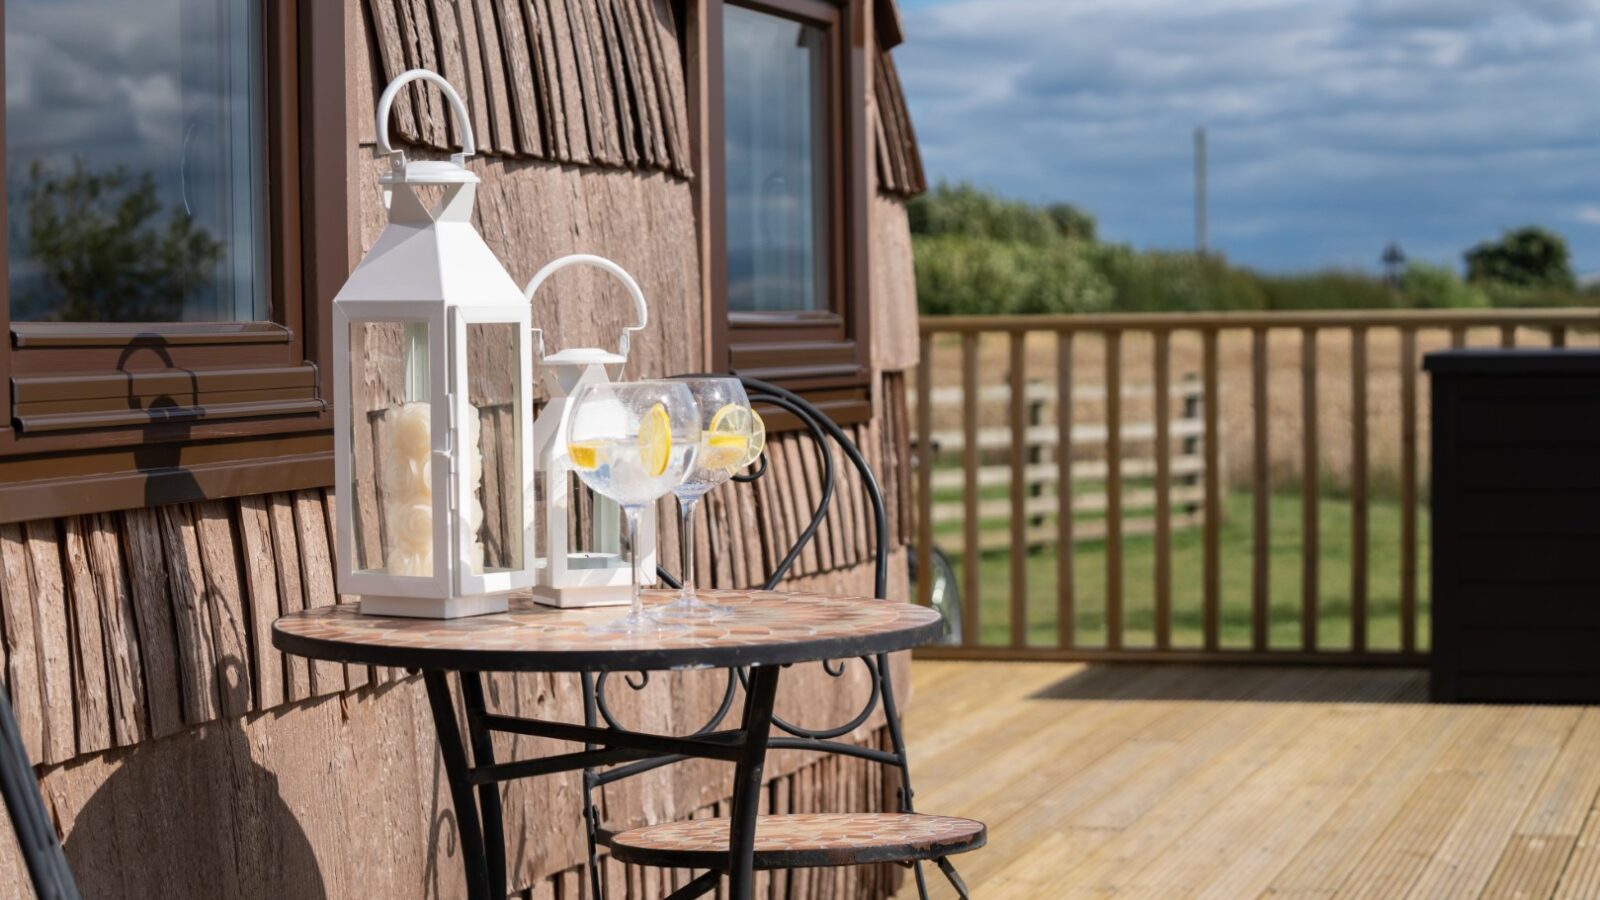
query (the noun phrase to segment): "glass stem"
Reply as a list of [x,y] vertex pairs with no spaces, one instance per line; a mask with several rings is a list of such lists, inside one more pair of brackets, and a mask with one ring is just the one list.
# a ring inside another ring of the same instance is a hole
[[679,497],[678,502],[680,517],[680,527],[679,531],[682,566],[682,585],[679,596],[692,599],[695,595],[695,556],[693,511],[700,497],[685,498]]
[[631,581],[631,615],[636,618],[643,616],[643,607],[640,587],[638,537],[638,527],[640,512],[638,507],[629,506],[624,508],[628,526]]

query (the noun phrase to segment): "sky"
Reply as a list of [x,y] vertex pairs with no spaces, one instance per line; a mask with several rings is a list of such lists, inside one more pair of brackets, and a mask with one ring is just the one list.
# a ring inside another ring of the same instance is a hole
[[930,181],[965,181],[1031,202],[1070,201],[1097,216],[1103,237],[1143,248],[1185,249],[1194,246],[1193,131],[1203,124],[1209,133],[1210,245],[1234,261],[1275,272],[1334,267],[1377,270],[1383,246],[1394,239],[1409,257],[1460,268],[1462,251],[1509,228],[1538,223],[1567,237],[1578,273],[1600,272],[1600,0],[900,0],[908,40],[895,53]]

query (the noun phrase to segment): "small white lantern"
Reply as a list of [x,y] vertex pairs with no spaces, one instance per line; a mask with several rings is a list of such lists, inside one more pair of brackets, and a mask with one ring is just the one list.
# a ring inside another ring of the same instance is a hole
[[[530,411],[525,387],[531,383],[530,312],[523,295],[470,222],[477,178],[464,164],[476,150],[465,108],[455,90],[436,73],[412,69],[386,87],[377,109],[377,147],[391,156],[392,169],[381,178],[390,222],[336,297],[333,309],[338,578],[339,591],[361,595],[362,613],[445,618],[504,611],[508,592],[528,587],[533,582]],[[399,89],[418,78],[436,84],[450,101],[463,137],[463,150],[448,161],[407,161],[403,151],[391,149],[387,132],[389,110]],[[438,196],[431,208],[419,188]]]
[[[544,604],[561,607],[620,605],[631,602],[631,558],[623,551],[640,556],[640,584],[656,583],[656,516],[641,515],[636,547],[622,548],[622,511],[614,502],[587,489],[576,476],[568,454],[565,437],[574,395],[584,384],[613,381],[627,360],[632,334],[643,329],[649,320],[645,298],[636,281],[618,264],[600,256],[577,254],[556,259],[537,272],[524,291],[530,308],[535,292],[553,273],[572,265],[594,266],[611,273],[625,285],[635,305],[637,323],[623,328],[616,353],[602,348],[569,348],[547,355],[542,329],[534,328],[534,348],[550,398],[534,425],[535,495],[542,510],[535,546],[539,569],[532,599]],[[590,500],[587,529],[579,514],[579,493]]]

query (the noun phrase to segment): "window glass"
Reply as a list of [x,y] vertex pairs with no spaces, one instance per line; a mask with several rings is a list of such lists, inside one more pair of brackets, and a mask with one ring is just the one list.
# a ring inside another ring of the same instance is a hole
[[827,144],[826,111],[827,33],[821,28],[729,5],[725,7],[724,30],[728,302],[730,311],[762,312],[823,310],[829,308],[827,292]]
[[267,318],[262,80],[261,15],[257,0],[5,0],[6,165],[7,169],[10,313],[15,321],[247,321]]

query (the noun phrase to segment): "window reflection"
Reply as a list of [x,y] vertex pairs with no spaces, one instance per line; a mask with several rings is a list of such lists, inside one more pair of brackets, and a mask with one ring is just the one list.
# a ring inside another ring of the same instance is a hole
[[725,143],[729,309],[733,311],[806,311],[828,309],[826,234],[827,217],[826,110],[827,35],[824,29],[729,5],[725,7],[724,29]]
[[16,321],[217,321],[265,319],[268,315],[263,167],[261,16],[257,0],[5,0],[6,156],[11,316]]

